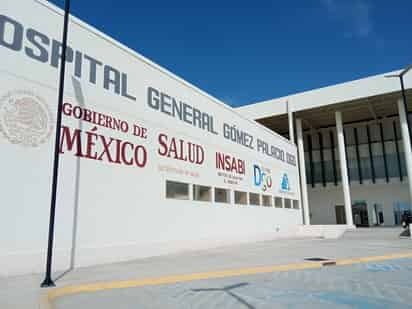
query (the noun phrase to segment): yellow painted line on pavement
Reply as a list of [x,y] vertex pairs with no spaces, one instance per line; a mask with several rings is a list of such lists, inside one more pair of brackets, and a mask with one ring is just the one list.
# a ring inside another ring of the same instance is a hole
[[406,253],[400,253],[387,255],[377,256],[362,257],[358,258],[344,259],[336,260],[336,265],[348,265],[362,263],[375,262],[394,259],[411,258],[412,258],[412,253],[408,252]]
[[[306,262],[300,263],[248,268],[217,271],[168,276],[156,278],[150,278],[138,280],[130,280],[88,284],[64,287],[51,289],[48,293],[48,299],[51,301],[59,297],[81,293],[89,293],[107,290],[159,285],[200,280],[239,276],[260,274],[264,273],[281,272],[295,270],[314,269],[322,267],[322,262]],[[347,265],[397,259],[406,258],[412,258],[412,251],[406,253],[402,253],[378,256],[374,256],[346,259],[341,259],[335,260],[336,265]]]

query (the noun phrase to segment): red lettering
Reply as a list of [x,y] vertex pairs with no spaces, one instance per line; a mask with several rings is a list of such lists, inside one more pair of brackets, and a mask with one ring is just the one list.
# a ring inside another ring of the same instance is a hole
[[165,134],[159,134],[158,140],[161,147],[161,148],[158,149],[158,154],[162,156],[164,156],[166,155],[168,150],[167,143],[168,138],[167,137]]
[[119,164],[121,163],[120,159],[121,147],[121,143],[122,141],[118,139],[116,139],[116,160],[113,162]]
[[116,130],[118,130],[119,132],[120,128],[120,120],[118,119],[113,118],[115,119],[113,119],[114,121],[113,129]]
[[93,153],[93,148],[95,145],[95,140],[97,140],[97,134],[93,133],[97,130],[97,127],[95,127],[90,131],[92,132],[86,132],[87,137],[86,144],[86,153],[85,157],[88,158],[93,159],[97,159],[97,153],[95,150]]
[[164,134],[160,134],[158,138],[159,146],[158,153],[159,155],[182,161],[188,161],[191,163],[199,164],[203,164],[205,157],[204,149],[199,145],[190,142],[186,142],[182,139],[177,139],[173,137],[169,141],[168,137]]
[[133,163],[133,158],[132,158],[128,161],[126,157],[126,146],[130,146],[133,152],[134,145],[128,142],[124,142],[122,145],[121,150],[121,157],[123,162],[127,165],[132,165]]
[[[62,155],[67,151],[77,150],[73,155],[77,156],[100,161],[106,161],[110,163],[130,165],[135,165],[141,168],[146,166],[147,162],[147,149],[142,145],[135,145],[132,143],[96,134],[97,127],[93,127],[90,131],[83,132],[78,129],[74,129],[72,133],[70,128],[66,126],[62,126],[61,141],[59,147],[59,151]],[[82,134],[87,136],[83,136],[86,141],[85,145],[86,149],[85,154],[82,153]],[[96,149],[102,149],[101,153],[97,153]]]
[[147,138],[147,128],[142,128],[142,133],[141,137],[145,139]]
[[171,153],[174,153],[174,159],[179,159],[177,152],[176,142],[174,138],[172,138],[169,149],[168,153],[168,157],[171,157]]
[[[134,159],[137,166],[142,168],[143,167],[146,165],[147,159],[147,153],[146,149],[142,145],[138,145],[135,149],[134,154]],[[142,154],[143,155],[139,156],[139,149]]]
[[81,142],[81,132],[79,129],[75,129],[73,134],[71,137],[70,132],[70,128],[66,126],[62,126],[62,132],[59,153],[63,154],[64,152],[64,144],[67,145],[67,151],[71,151],[74,145],[76,145],[76,156],[82,157]]
[[71,116],[72,110],[71,112],[72,106],[70,103],[63,103],[62,110],[63,114],[67,116]]
[[103,160],[103,156],[106,154],[107,157],[109,162],[114,162],[111,157],[110,152],[110,146],[113,141],[113,138],[110,138],[110,142],[108,144],[105,137],[101,135],[100,136],[102,142],[103,148],[104,148],[102,152],[98,158],[99,161]]
[[196,160],[196,164],[200,165],[203,164],[205,156],[204,154],[204,150],[200,145],[196,145],[196,155],[197,159]]
[[83,120],[89,122],[91,122],[92,118],[92,112],[90,110],[86,109],[84,111]]
[[108,128],[113,129],[112,124],[112,122],[113,118],[109,116],[106,117],[106,122],[105,126]]
[[239,174],[244,174],[245,172],[245,165],[244,161],[231,156],[226,154],[216,152],[216,168],[222,170],[228,171],[229,172],[233,172]]
[[245,174],[245,163],[244,161],[239,159],[238,162],[238,170],[239,174]]
[[81,119],[82,113],[82,109],[78,106],[76,106],[75,108],[74,106],[73,113],[74,118],[79,119]]
[[224,155],[218,152],[216,152],[216,168],[219,169],[223,169],[224,165],[224,157],[225,159]]
[[121,121],[121,129],[123,133],[127,133],[129,128],[128,125],[128,123],[124,121]]

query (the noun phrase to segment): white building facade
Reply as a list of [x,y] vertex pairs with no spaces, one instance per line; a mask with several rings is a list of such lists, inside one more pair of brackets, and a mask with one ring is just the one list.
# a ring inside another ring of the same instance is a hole
[[[61,142],[58,146],[60,157],[56,213],[53,270],[66,270],[74,267],[128,260],[137,258],[243,242],[294,236],[302,222],[296,146],[287,139],[250,120],[211,96],[77,19],[71,18],[69,26],[66,79],[62,116]],[[2,213],[0,217],[0,276],[43,271],[45,266],[49,221],[54,141],[57,107],[59,67],[61,55],[62,11],[45,1],[14,0],[0,2],[0,154],[0,179]]]
[[[397,71],[284,97],[238,108],[247,117],[254,119],[286,137],[297,135],[295,139],[299,150],[299,164],[305,168],[301,171],[302,199],[306,213],[306,223],[315,224],[353,224],[359,227],[400,225],[402,213],[410,212],[412,191],[409,180],[412,156],[410,148],[408,129],[402,96],[400,79],[388,76],[398,74],[402,71]],[[404,75],[407,101],[412,102],[412,71]]]

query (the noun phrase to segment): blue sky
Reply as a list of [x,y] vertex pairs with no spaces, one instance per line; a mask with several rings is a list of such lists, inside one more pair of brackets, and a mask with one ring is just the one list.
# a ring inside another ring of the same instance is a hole
[[[412,26],[412,0],[322,0],[256,1],[231,0],[185,1],[88,0],[72,0],[72,13],[78,17],[212,95],[233,106],[238,106],[385,72],[404,67],[412,62],[412,37],[410,33]],[[51,0],[62,7],[64,0]]]

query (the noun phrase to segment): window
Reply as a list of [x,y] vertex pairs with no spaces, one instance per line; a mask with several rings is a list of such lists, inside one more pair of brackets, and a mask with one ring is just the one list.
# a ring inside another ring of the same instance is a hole
[[177,182],[168,180],[167,182],[166,180],[166,198],[175,199],[185,200],[189,200],[189,184],[185,183]]
[[230,190],[225,189],[221,188],[215,188],[215,202],[226,203],[230,203]]
[[292,208],[292,200],[290,199],[285,198],[284,200],[285,206],[285,208]]
[[199,185],[193,185],[193,199],[197,201],[211,201],[212,199],[212,194],[211,187]]
[[299,201],[297,200],[293,200],[292,203],[294,209],[299,209]]
[[259,206],[260,204],[260,195],[256,193],[249,193],[249,204],[252,205]]
[[282,198],[280,197],[275,197],[275,206],[276,208],[280,208],[284,207],[282,205]]
[[268,207],[272,207],[272,197],[268,195],[262,195],[262,205]]
[[247,194],[246,192],[236,191],[235,192],[235,203],[238,204],[243,205],[247,205]]

